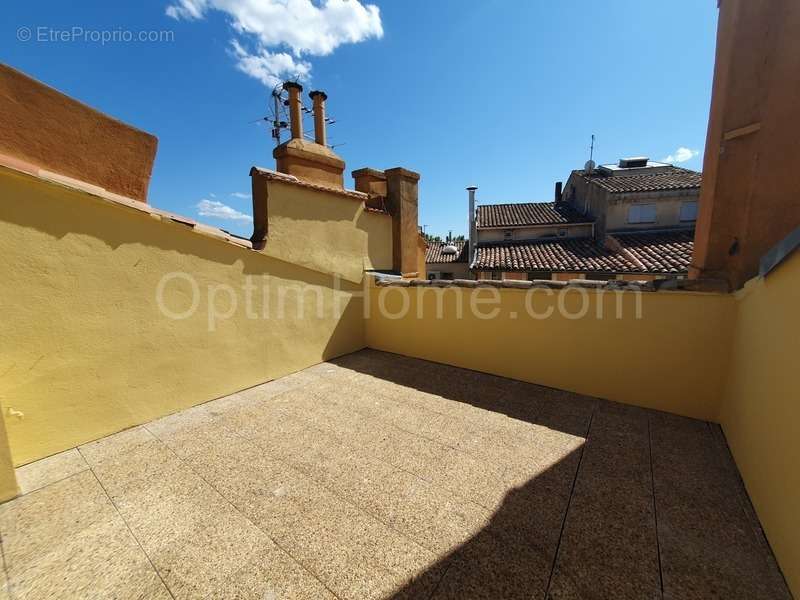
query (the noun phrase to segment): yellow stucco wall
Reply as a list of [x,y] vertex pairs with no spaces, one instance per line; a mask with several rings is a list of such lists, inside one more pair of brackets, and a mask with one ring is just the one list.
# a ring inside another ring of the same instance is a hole
[[367,251],[364,269],[391,270],[393,258],[392,253],[392,216],[362,210],[356,222],[357,229],[367,231]]
[[342,195],[271,180],[268,184],[268,213],[269,231],[267,244],[263,251],[267,255],[320,272],[337,274],[341,277],[355,283],[360,283],[365,269],[392,269],[392,222],[390,216],[366,211],[363,201]]
[[755,508],[785,576],[795,596],[800,596],[800,472],[797,465],[800,454],[800,393],[794,376],[800,356],[800,252],[796,252],[766,277],[751,280],[737,296],[738,313],[732,349],[731,365],[720,415],[720,422]]
[[[16,496],[19,492],[19,490],[14,472],[12,459],[4,421],[0,417],[0,502],[7,500]],[[4,410],[2,406],[0,404],[0,410]]]
[[[530,317],[526,307],[526,291],[509,289],[426,288],[375,287],[371,288],[366,344],[374,348],[449,364],[585,394],[704,419],[716,420],[727,362],[734,311],[734,298],[726,295],[675,292],[642,293],[626,292],[619,293],[572,289],[562,297],[555,291],[537,290],[532,293],[530,305],[535,314],[551,316],[539,319]],[[490,301],[496,293],[500,304],[478,306],[482,314],[488,314],[495,306],[499,311],[496,318],[481,320],[470,309],[470,299]],[[618,298],[621,302],[622,318],[616,319]],[[641,301],[641,319],[637,319],[636,301]],[[402,317],[403,303],[408,301],[408,312]],[[595,318],[600,305],[604,318]],[[564,316],[558,311],[560,302],[565,309]],[[458,305],[462,305],[462,318],[458,318]],[[437,305],[442,307],[437,319]]]
[[[318,223],[307,215],[321,203],[291,203],[304,192],[299,187],[283,186],[273,192],[273,207],[291,206],[294,221],[278,208],[274,210],[287,229],[301,222],[305,235],[291,242],[319,259],[303,267],[200,234],[189,228],[84,193],[0,168],[0,308],[3,343],[0,347],[0,403],[15,414],[4,413],[14,464],[20,465],[162,415],[260,383],[364,346],[364,326],[360,284],[351,281],[371,256],[391,257],[391,237],[383,250],[375,239],[369,249],[359,202],[347,199],[347,214],[331,209]],[[163,315],[156,300],[160,280],[169,273],[186,273],[166,281],[162,303],[175,314],[189,310],[195,297],[190,275],[199,291],[196,313],[178,321]],[[325,244],[343,244],[332,253],[346,279],[335,280],[321,256]],[[235,296],[237,308],[229,317],[209,320],[209,314],[226,315]],[[315,297],[323,298],[323,314],[316,314]],[[369,227],[381,230],[383,221],[366,219]],[[298,314],[301,292],[306,301],[304,313]],[[335,207],[337,198],[315,198]]]
[[421,235],[417,237],[417,278],[422,279],[427,279],[427,266],[425,260],[427,249],[427,244],[425,239]]

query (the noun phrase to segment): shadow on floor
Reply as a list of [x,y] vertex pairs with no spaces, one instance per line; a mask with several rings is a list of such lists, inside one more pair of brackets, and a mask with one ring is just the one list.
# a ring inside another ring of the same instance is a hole
[[576,598],[603,599],[696,598],[788,599],[792,598],[754,516],[742,508],[750,504],[719,430],[706,422],[624,405],[454,367],[367,349],[332,361],[340,366],[409,388],[473,406],[585,439],[580,447],[554,452],[544,444],[542,452],[554,459],[507,491],[487,525],[389,597],[393,599],[456,599]]
[[476,534],[426,569],[423,574],[392,595],[391,599],[490,599],[545,598],[551,585],[564,521],[582,449],[570,453],[557,463],[522,486],[509,491],[487,525]]
[[513,419],[541,425],[572,435],[585,437],[590,417],[599,403],[610,404],[606,401],[561,390],[519,381],[484,373],[370,349],[357,352],[330,361],[336,364],[382,380],[454,401],[469,404],[477,408],[504,414]]
[[[420,576],[392,595],[392,599],[454,598],[463,599],[480,598],[493,599],[544,598],[550,585],[567,510],[583,450],[582,446],[575,450],[560,453],[555,462],[522,485],[511,489],[484,528],[432,565]],[[338,365],[400,385],[487,410],[503,413],[512,418],[585,438],[598,400],[543,387],[485,374],[371,350],[365,350],[333,360]]]

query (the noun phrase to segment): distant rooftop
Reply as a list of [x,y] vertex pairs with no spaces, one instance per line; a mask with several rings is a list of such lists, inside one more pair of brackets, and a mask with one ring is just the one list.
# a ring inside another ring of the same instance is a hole
[[[425,262],[430,264],[439,263],[466,263],[468,259],[467,257],[468,251],[468,243],[464,241],[454,241],[450,242],[429,242],[426,254]],[[444,248],[451,245],[456,248],[456,253],[447,253]]]
[[575,210],[572,206],[565,203],[545,202],[538,203],[517,203],[482,205],[478,205],[476,220],[478,228],[496,228],[522,226],[548,225],[588,223],[592,220]]
[[659,166],[651,171],[649,167],[629,170],[604,165],[595,170],[590,176],[583,170],[578,170],[573,173],[611,193],[642,192],[688,189],[700,189],[703,174],[695,171],[660,163],[654,163]]
[[694,238],[693,231],[688,230],[682,231],[627,233],[616,233],[612,236],[619,242],[624,251],[646,267],[649,272],[668,273],[683,273],[688,272],[692,257]]
[[592,238],[564,239],[510,243],[500,243],[478,246],[472,268],[480,270],[577,272],[677,274],[687,272],[693,249],[693,235],[690,230],[676,231],[646,232],[630,234],[614,234],[613,238],[619,245],[618,249],[600,246]]
[[618,175],[643,174],[656,172],[672,165],[667,163],[652,161],[647,157],[642,156],[638,157],[621,158],[617,164],[607,164],[598,166],[598,170],[606,172],[606,174]]

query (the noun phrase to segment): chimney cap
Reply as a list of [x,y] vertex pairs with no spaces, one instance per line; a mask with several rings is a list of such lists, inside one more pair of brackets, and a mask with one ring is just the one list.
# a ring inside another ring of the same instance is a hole
[[478,188],[477,186],[471,185],[466,188],[466,190],[471,191],[477,190]]
[[322,100],[327,100],[327,95],[324,91],[318,90],[314,90],[309,93],[309,97],[313,99],[316,96],[320,95],[322,96]]
[[302,92],[304,90],[303,89],[302,85],[297,82],[293,81],[287,81],[283,83],[283,88],[286,89],[290,89],[292,88],[297,89]]

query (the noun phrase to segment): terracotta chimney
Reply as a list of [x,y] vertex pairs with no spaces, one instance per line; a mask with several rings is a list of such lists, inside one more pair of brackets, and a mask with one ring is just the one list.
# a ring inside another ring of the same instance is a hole
[[289,103],[291,139],[303,139],[302,109],[300,95],[303,90],[302,86],[295,82],[285,82],[282,87],[289,92]]
[[475,193],[478,188],[473,185],[466,188],[468,192],[468,242],[469,246],[468,255],[468,266],[472,264],[474,256],[476,252],[477,244],[476,213],[476,200]]
[[326,126],[325,103],[327,96],[323,91],[316,90],[309,93],[313,103],[313,108],[315,132],[315,142],[323,146],[327,146]]
[[314,102],[315,128],[316,143],[303,138],[301,94],[303,86],[294,82],[286,82],[283,86],[289,93],[289,102],[291,129],[291,139],[275,148],[273,153],[278,171],[294,176],[303,181],[328,187],[344,189],[343,174],[345,166],[344,161],[325,145],[325,105],[326,95],[320,91],[315,91],[310,94]]

